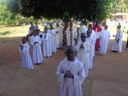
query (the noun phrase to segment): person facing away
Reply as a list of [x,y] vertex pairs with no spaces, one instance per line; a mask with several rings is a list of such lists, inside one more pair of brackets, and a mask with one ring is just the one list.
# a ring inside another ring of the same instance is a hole
[[83,82],[85,78],[85,73],[84,68],[82,62],[81,62],[78,60],[77,59],[75,56],[76,55],[76,51],[74,47],[72,46],[67,46],[65,52],[66,58],[60,62],[60,64],[58,66],[56,74],[61,84],[60,91],[60,96],[83,96],[82,94],[82,90],[81,85]]
[[22,59],[22,63],[23,67],[29,69],[33,69],[33,66],[31,58],[29,52],[29,44],[27,42],[27,38],[25,37],[22,38],[22,43],[20,44],[20,48],[19,48],[21,53]]
[[122,52],[122,40],[123,34],[121,28],[122,27],[118,25],[117,28],[118,29],[116,34],[115,37],[114,44],[113,42],[112,48],[112,52]]
[[104,55],[106,54],[108,46],[110,36],[110,32],[108,30],[107,31],[108,27],[106,24],[104,27],[105,29],[101,32],[99,36],[100,40],[100,43],[99,54]]
[[40,38],[38,34],[38,32],[39,31],[35,30],[33,36],[31,38],[31,44],[33,47],[33,58],[34,64],[38,65],[42,63],[43,61],[42,51],[41,47],[41,43],[42,43]]
[[76,46],[77,54],[77,56],[78,60],[79,60],[84,64],[85,76],[88,77],[89,64],[89,60],[90,56],[89,57],[90,49],[90,45],[86,40],[86,35],[87,34],[83,33],[81,35],[81,41],[78,42]]

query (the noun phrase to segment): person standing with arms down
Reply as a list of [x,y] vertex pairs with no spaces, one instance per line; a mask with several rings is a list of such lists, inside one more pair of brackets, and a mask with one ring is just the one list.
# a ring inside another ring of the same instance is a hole
[[33,45],[33,58],[34,64],[39,65],[40,63],[41,65],[43,61],[42,48],[41,50],[41,45],[42,41],[41,43],[41,38],[39,37],[37,29],[36,31],[35,29],[34,34],[31,38],[31,45]]
[[93,29],[96,33],[96,37],[95,50],[97,50],[98,51],[100,46],[100,42],[99,35],[102,30],[102,28],[100,27],[98,22],[96,22],[96,24],[93,28]]
[[114,44],[113,42],[112,48],[112,52],[118,53],[116,52],[122,52],[122,42],[123,32],[122,32],[120,24],[119,26],[118,24],[117,29],[118,29],[116,34],[115,37]]
[[61,84],[60,92],[60,96],[83,96],[82,91],[81,85],[83,82],[85,78],[85,73],[83,65],[80,61],[75,58],[76,52],[75,48],[72,46],[67,46],[66,49],[65,53],[66,57],[64,60],[62,60],[58,66],[56,74]]
[[109,40],[110,36],[110,32],[106,29],[108,29],[108,26],[106,24],[104,27],[105,29],[101,32],[99,36],[100,40],[100,44],[99,53],[101,55],[105,55],[107,51]]

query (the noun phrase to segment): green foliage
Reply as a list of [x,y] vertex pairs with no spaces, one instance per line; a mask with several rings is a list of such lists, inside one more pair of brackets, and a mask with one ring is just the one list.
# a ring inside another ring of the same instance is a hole
[[[115,7],[119,4],[121,5],[120,2],[124,1],[128,1],[126,0],[42,0],[44,1],[38,0],[19,0],[21,5],[21,14],[28,17],[30,16],[34,16],[36,18],[41,18],[42,16],[49,19],[50,18],[60,18],[67,19],[71,18],[80,19],[85,19],[85,18],[92,21],[95,20],[102,20],[109,16],[110,16],[110,12],[114,12],[112,11],[117,10],[119,9]],[[123,9],[122,5],[120,9]],[[124,4],[124,3],[125,2],[121,3]]]

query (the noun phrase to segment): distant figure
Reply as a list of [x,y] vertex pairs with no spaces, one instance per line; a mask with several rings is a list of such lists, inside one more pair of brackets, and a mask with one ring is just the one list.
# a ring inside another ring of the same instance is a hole
[[76,52],[74,47],[72,46],[67,46],[66,49],[65,53],[66,57],[64,60],[62,60],[58,66],[56,74],[61,84],[60,92],[60,96],[83,96],[82,91],[81,85],[83,82],[85,78],[85,74],[83,65],[80,61],[75,58]]
[[81,34],[84,33],[86,34],[88,29],[86,25],[88,24],[86,24],[87,22],[86,21],[82,21],[80,24],[80,27],[78,31],[78,41],[82,40],[81,39]]
[[32,21],[30,24],[30,27],[28,28],[32,28],[30,29],[34,31],[34,25]]
[[56,37],[56,31],[53,26],[53,24],[48,25],[50,26],[50,31],[49,32],[51,35],[51,45],[52,53],[56,53],[57,49],[56,48],[56,40],[55,35]]
[[27,42],[27,38],[25,37],[23,37],[22,40],[22,44],[20,46],[20,50],[22,57],[22,61],[23,67],[29,69],[33,69],[33,66],[31,58],[29,52],[29,46]]
[[93,67],[93,63],[94,55],[95,49],[94,51],[95,45],[95,41],[91,36],[92,32],[93,31],[89,29],[87,32],[87,36],[86,40],[89,44],[90,45],[89,58],[89,69],[92,69]]
[[44,27],[43,38],[42,37],[43,45],[43,56],[47,58],[51,56],[52,55],[51,51],[52,53],[50,46],[51,48],[50,38],[51,40],[50,33],[48,33],[48,27]]
[[40,29],[39,28],[39,27],[37,23],[35,23],[34,26],[34,30]]
[[123,33],[121,29],[121,26],[118,25],[117,28],[118,29],[116,34],[115,37],[114,44],[113,42],[112,48],[112,52],[116,52],[114,53],[118,52],[122,52],[122,41]]
[[108,29],[108,26],[106,24],[104,27],[105,29],[101,32],[99,36],[100,40],[100,45],[99,54],[104,55],[106,54],[108,46],[110,36],[110,32],[106,29]]
[[56,23],[56,28],[55,26],[56,34],[56,46],[57,48],[61,48],[63,43],[63,36],[62,32],[63,28],[58,24],[60,23]]
[[38,65],[41,64],[42,64],[43,60],[42,52],[41,45],[42,41],[41,43],[41,39],[38,35],[38,31],[36,30],[35,29],[33,36],[31,38],[31,45],[33,45],[33,58],[34,64]]
[[102,28],[100,27],[98,22],[97,21],[95,26],[93,26],[93,30],[96,32],[96,36],[97,40],[96,38],[95,50],[99,50],[100,44],[100,42],[99,35],[102,30]]
[[70,21],[68,26],[65,32],[66,32],[66,39],[67,43],[66,41],[67,45],[67,46],[71,45],[75,47],[77,39],[77,27],[76,29],[73,25],[73,21]]

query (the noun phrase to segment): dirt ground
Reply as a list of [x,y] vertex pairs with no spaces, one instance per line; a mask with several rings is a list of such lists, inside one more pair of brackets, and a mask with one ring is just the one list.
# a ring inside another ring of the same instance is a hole
[[[11,39],[0,40],[0,89],[2,93],[0,96],[59,96],[59,91],[60,85],[55,75],[57,66],[59,63],[64,57],[64,49],[59,49],[56,54],[54,54],[51,58],[45,59],[44,63],[41,65],[34,65],[34,70],[32,71],[22,68],[21,62],[21,58],[18,47],[19,47],[20,42],[20,38],[9,38]],[[96,54],[94,61],[94,67],[93,69],[89,71],[89,76],[84,82],[82,86],[84,96],[128,96],[128,74],[127,76],[128,70],[128,51],[123,48],[123,52],[121,53],[111,53],[111,46],[113,41],[110,41],[109,45],[108,52],[105,56],[98,55],[97,51]],[[124,43],[123,47],[125,47],[125,42],[122,43]]]

